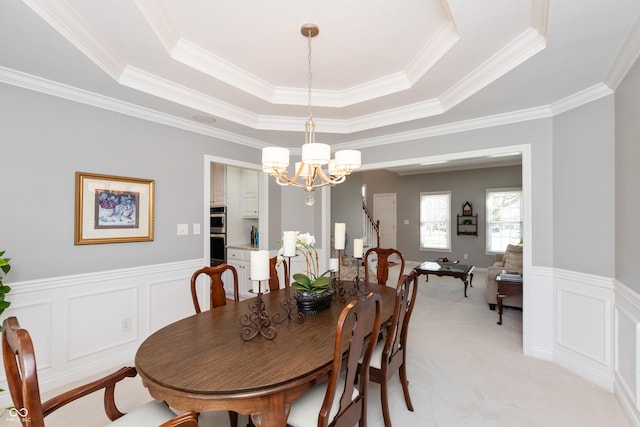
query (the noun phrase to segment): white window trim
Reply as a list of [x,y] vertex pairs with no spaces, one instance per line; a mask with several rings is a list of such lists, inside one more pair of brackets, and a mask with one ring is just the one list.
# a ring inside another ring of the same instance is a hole
[[[525,206],[524,201],[524,195],[522,187],[503,187],[499,188],[486,188],[485,191],[485,255],[493,255],[498,254],[503,252],[501,251],[490,251],[490,243],[489,241],[491,234],[489,229],[490,225],[489,223],[490,219],[489,205],[486,203],[489,193],[494,192],[503,192],[516,191],[521,193],[520,202],[520,209],[521,223],[523,223],[523,219]],[[523,229],[520,230],[523,232]]]
[[[419,250],[429,252],[441,252],[452,253],[452,226],[451,213],[452,211],[451,206],[452,200],[451,191],[435,191],[433,192],[420,192],[419,207],[420,210],[421,200],[423,196],[444,195],[448,195],[449,199],[449,218],[448,223],[447,248],[428,248],[422,247],[422,243],[419,238]],[[421,221],[421,212],[419,212],[420,227],[422,226]]]

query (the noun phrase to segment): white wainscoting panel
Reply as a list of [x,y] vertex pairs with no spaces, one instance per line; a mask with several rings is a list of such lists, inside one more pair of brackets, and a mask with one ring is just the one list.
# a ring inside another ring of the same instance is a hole
[[[188,316],[195,314],[195,310],[193,305],[190,288],[190,281],[192,273],[187,274],[189,275],[178,276],[162,280],[150,282],[148,286],[148,300],[146,304],[148,315],[145,323],[149,328],[146,332],[150,334],[171,323]],[[206,286],[205,298],[208,302],[208,286]],[[204,300],[200,298],[201,306]],[[202,288],[205,288],[204,283]]]
[[[28,329],[34,342],[41,392],[43,393],[126,366],[133,366],[135,352],[144,339],[153,331],[180,318],[193,314],[189,285],[191,274],[207,263],[204,259],[186,261],[110,271],[13,283],[7,283],[12,289],[10,296],[11,305],[3,314],[2,318],[16,315],[22,327]],[[8,407],[11,401],[8,391],[0,392],[0,407]],[[2,369],[0,375],[0,388],[7,390],[6,380]]]
[[[524,354],[549,361],[553,361],[554,339],[554,322],[555,318],[554,307],[554,292],[553,269],[546,267],[533,267],[529,273],[525,271],[523,290],[524,303],[523,314],[523,328],[527,328],[529,337],[524,339],[523,346]],[[530,306],[534,310],[527,310]]]
[[92,355],[136,341],[137,335],[137,329],[133,319],[137,318],[138,304],[138,287],[134,284],[124,287],[117,287],[118,284],[96,283],[97,287],[101,291],[95,292],[92,285],[92,291],[70,295],[68,299],[68,313],[67,330],[69,335],[67,360],[70,361]]
[[621,282],[615,280],[616,298],[614,331],[615,339],[614,351],[615,355],[615,392],[625,411],[634,425],[640,426],[640,396],[638,392],[640,388],[639,377],[637,372],[640,365],[640,295]]
[[554,360],[562,366],[613,392],[614,377],[613,372],[613,317],[614,295],[612,279],[575,272],[555,269],[554,280],[556,292],[556,339],[554,351]]
[[[32,338],[38,359],[38,369],[43,370],[50,368],[53,364],[53,332],[52,309],[52,300],[49,298],[43,298],[37,297],[30,301],[23,299],[14,298],[15,289],[12,286],[12,291],[9,299],[11,302],[10,311],[9,309],[4,312],[3,319],[7,317],[14,316],[18,319],[21,327],[28,329]],[[2,369],[0,375],[4,380],[4,369]],[[6,386],[0,385],[0,388],[6,389]]]

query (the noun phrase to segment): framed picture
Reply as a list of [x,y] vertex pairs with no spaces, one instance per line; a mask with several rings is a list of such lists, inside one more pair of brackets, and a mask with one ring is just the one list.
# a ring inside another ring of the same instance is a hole
[[86,244],[115,243],[145,241],[152,241],[154,230],[154,184],[153,180],[76,172],[75,197],[75,214],[74,241],[75,245]]

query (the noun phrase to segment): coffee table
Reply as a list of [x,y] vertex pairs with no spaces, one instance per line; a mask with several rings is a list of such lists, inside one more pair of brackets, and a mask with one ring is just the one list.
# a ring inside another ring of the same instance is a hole
[[498,286],[497,297],[497,301],[499,317],[498,325],[502,325],[503,303],[504,298],[509,295],[513,295],[522,294],[522,290],[523,282],[522,276],[516,277],[511,276],[507,277],[503,277],[502,274],[496,277],[496,282]]
[[428,275],[430,274],[438,276],[449,276],[461,279],[464,284],[464,296],[467,297],[467,286],[472,286],[473,272],[475,267],[472,265],[466,265],[455,263],[448,263],[428,261],[424,262],[414,269],[418,274],[427,276],[425,277],[428,282]]

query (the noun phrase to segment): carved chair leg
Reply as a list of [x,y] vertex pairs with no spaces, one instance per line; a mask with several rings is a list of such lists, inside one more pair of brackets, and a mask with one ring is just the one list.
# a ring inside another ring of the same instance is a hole
[[406,371],[406,365],[404,364],[400,367],[400,371],[399,374],[403,390],[403,392],[405,399],[406,405],[408,409],[409,410],[413,412],[414,410],[411,400],[409,392],[408,381]]

